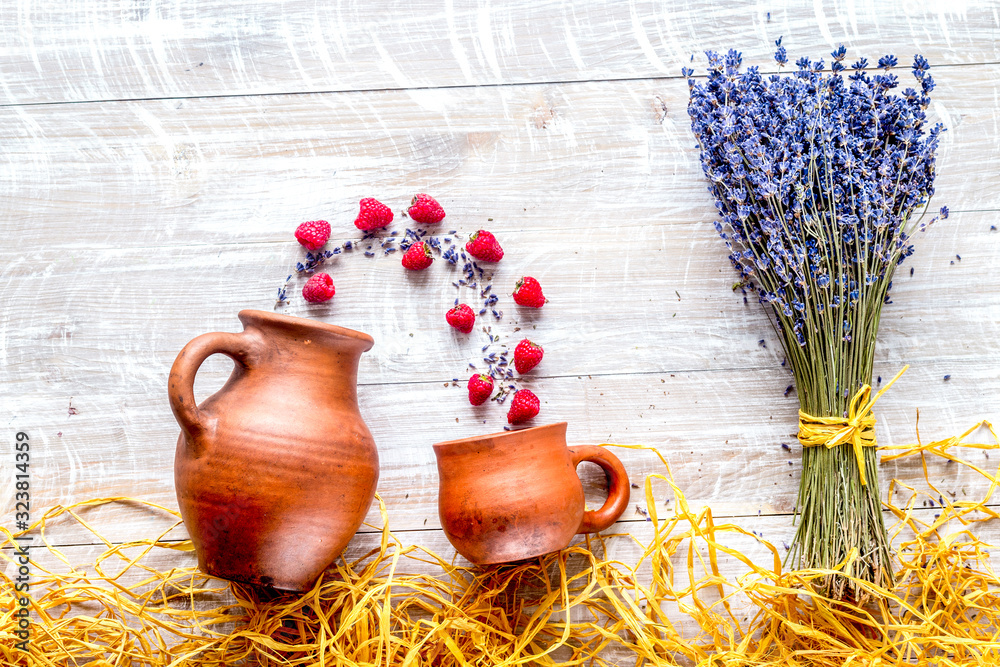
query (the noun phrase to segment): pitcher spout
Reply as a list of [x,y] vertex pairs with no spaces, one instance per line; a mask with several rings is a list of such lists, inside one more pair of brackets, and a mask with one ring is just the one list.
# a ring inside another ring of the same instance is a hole
[[332,346],[342,349],[349,349],[359,355],[371,349],[375,341],[370,335],[350,329],[310,319],[257,310],[247,309],[239,312],[238,317],[246,329],[254,328],[271,335],[277,335],[304,343],[326,346]]

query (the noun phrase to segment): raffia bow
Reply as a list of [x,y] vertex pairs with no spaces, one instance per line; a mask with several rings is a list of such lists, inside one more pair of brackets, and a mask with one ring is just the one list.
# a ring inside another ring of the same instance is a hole
[[895,377],[872,398],[870,385],[864,384],[850,401],[846,418],[834,416],[817,417],[800,410],[798,439],[803,447],[825,446],[828,450],[844,444],[850,444],[855,454],[862,485],[866,485],[865,467],[863,463],[863,448],[876,446],[875,432],[876,418],[871,412],[873,406],[883,394],[910,366],[903,367]]

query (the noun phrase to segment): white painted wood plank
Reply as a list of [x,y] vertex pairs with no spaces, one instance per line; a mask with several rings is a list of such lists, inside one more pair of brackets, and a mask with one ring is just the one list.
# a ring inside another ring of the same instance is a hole
[[[502,322],[487,312],[472,335],[461,335],[447,326],[443,316],[457,297],[480,309],[478,291],[453,287],[461,272],[440,260],[418,276],[405,270],[396,254],[365,257],[362,249],[337,258],[328,266],[338,293],[328,305],[309,305],[300,297],[304,278],[296,276],[288,287],[290,303],[279,311],[365,331],[377,339],[374,348],[362,357],[361,377],[364,384],[468,380],[471,362],[484,371],[483,354],[511,349],[525,336],[545,347],[545,357],[531,377],[734,369],[778,369],[784,355],[759,304],[731,290],[735,278],[722,243],[708,223],[676,221],[618,228],[603,225],[526,231],[510,229],[498,217],[496,231],[506,248],[505,260],[496,265],[493,282]],[[0,289],[12,298],[2,317],[3,390],[12,396],[39,395],[57,386],[68,397],[94,393],[161,394],[170,365],[181,348],[196,335],[212,330],[239,331],[237,312],[242,308],[273,309],[277,290],[304,253],[286,228],[284,242],[135,248],[64,247],[0,251]],[[919,239],[918,252],[903,266],[893,291],[893,303],[885,306],[877,359],[891,365],[990,360],[1000,356],[1000,290],[990,276],[1000,249],[1000,233],[988,231],[995,213],[957,213]],[[538,277],[550,302],[539,311],[517,307],[509,295],[521,275]],[[209,361],[199,379],[219,387],[231,364],[220,356]],[[489,325],[501,341],[482,352],[489,339],[480,326]]]
[[[684,81],[639,81],[436,91],[434,108],[416,106],[404,91],[0,108],[0,217],[6,237],[18,239],[18,248],[155,246],[285,240],[298,221],[320,218],[330,220],[340,236],[351,230],[360,197],[377,196],[400,212],[415,192],[428,191],[441,199],[449,214],[445,224],[474,229],[489,222],[502,231],[661,224],[671,226],[715,217],[686,113],[688,89]],[[959,68],[939,77],[932,114],[948,125],[941,148],[935,205],[947,204],[955,211],[1000,209],[1000,189],[988,176],[1000,172],[1000,143],[982,140],[993,133],[1000,117],[1000,65],[980,68]],[[667,116],[652,106],[657,97],[667,104]]]
[[[782,37],[792,56],[824,57],[840,43],[873,61],[886,52],[897,53],[903,61],[920,51],[935,65],[978,63],[998,60],[996,4],[981,0],[952,7],[929,1],[901,3],[824,1],[806,5],[785,0],[764,5],[747,1],[722,4],[707,0],[678,4],[647,1],[607,3],[521,0],[493,4],[463,0],[363,3],[256,0],[234,4],[220,0],[186,3],[137,1],[130,4],[45,0],[28,3],[5,3],[0,9],[0,34],[4,35],[0,72],[3,102],[18,103],[395,88],[409,88],[676,76],[694,53],[738,47],[753,64],[770,65],[775,40]],[[414,98],[434,104],[436,93],[414,92]]]
[[[536,424],[567,420],[569,444],[611,443],[654,446],[664,455],[693,506],[711,506],[718,517],[790,513],[795,503],[801,458],[794,437],[797,406],[793,397],[781,397],[788,376],[778,368],[755,370],[538,378],[529,384],[543,402]],[[109,389],[72,396],[77,415],[68,416],[68,397],[54,385],[51,393],[4,397],[2,408],[11,418],[7,428],[25,430],[33,441],[32,476],[33,507],[41,509],[96,497],[129,496],[176,508],[172,466],[177,430],[162,392],[128,395]],[[396,529],[437,529],[437,469],[431,445],[438,441],[500,431],[505,423],[504,410],[492,405],[476,408],[466,405],[462,389],[430,383],[363,386],[359,392],[362,412],[379,446],[382,472],[379,485]],[[921,432],[926,442],[958,434],[983,417],[1000,424],[995,397],[1000,391],[1000,376],[976,360],[953,363],[930,362],[913,367],[878,403],[879,442],[884,445],[914,442],[916,410],[922,411]],[[93,512],[93,524],[118,541],[151,531],[153,514],[144,509],[125,514],[117,507],[113,513]],[[965,498],[982,494],[987,482],[945,461],[931,460],[928,464],[932,481]],[[651,451],[615,449],[635,483],[642,484],[647,474],[663,473],[663,466]],[[881,481],[884,494],[892,477],[920,486],[923,474],[919,460],[907,459],[883,465]],[[592,507],[602,502],[604,475],[588,464],[581,467]],[[9,479],[0,492],[4,526],[13,519],[13,479]],[[971,451],[972,461],[995,472],[1000,456]],[[632,503],[622,520],[642,520],[633,505],[643,503],[643,491],[633,488]],[[62,534],[61,543],[84,543],[93,539],[78,531]],[[877,372],[887,375],[892,367],[880,362]],[[373,509],[367,520],[377,525],[380,517]],[[953,375],[947,384],[940,379],[947,372]]]

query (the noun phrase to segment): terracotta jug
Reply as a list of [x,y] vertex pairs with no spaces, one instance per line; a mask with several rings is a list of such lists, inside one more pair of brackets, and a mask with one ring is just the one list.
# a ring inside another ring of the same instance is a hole
[[[609,527],[621,516],[629,501],[630,485],[626,471],[618,458],[605,448],[594,446],[566,447],[566,422],[551,425],[444,442],[433,445],[439,469],[439,515],[445,534],[458,552],[472,563],[484,565],[521,560],[559,550],[567,546],[575,534],[601,531]],[[597,511],[585,511],[585,496],[575,467],[582,461],[594,462],[605,470],[610,479],[607,502]]]
[[[356,386],[360,355],[371,348],[374,339],[363,333],[302,318],[246,309],[238,314],[245,330],[240,333],[206,333],[189,342],[174,361],[168,383],[170,405],[181,428],[175,459],[175,486],[182,517],[196,549],[201,570],[215,577],[291,591],[306,591],[343,550],[362,523],[373,499],[380,468],[375,443],[359,411]],[[196,406],[193,391],[194,376],[204,360],[217,352],[234,359],[233,374],[219,391]]]

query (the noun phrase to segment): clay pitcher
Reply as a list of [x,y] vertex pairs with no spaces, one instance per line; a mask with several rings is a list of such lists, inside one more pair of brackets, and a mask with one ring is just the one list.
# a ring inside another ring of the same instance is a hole
[[[609,527],[621,516],[629,501],[630,485],[626,471],[618,458],[603,447],[591,446],[566,447],[566,422],[544,426],[444,442],[433,445],[439,469],[439,515],[445,534],[458,552],[472,563],[483,565],[523,560],[566,548],[575,534],[601,531]],[[575,467],[582,461],[594,462],[604,469],[610,480],[607,502],[597,511],[585,511],[585,495]]]
[[[196,549],[201,570],[215,577],[291,591],[307,590],[344,549],[361,524],[373,499],[380,468],[375,443],[359,412],[356,385],[360,355],[372,347],[374,339],[363,333],[302,318],[246,309],[238,314],[245,330],[240,333],[206,333],[187,343],[174,362],[168,384],[170,405],[181,428],[175,459],[175,487],[182,517]],[[218,352],[233,358],[234,369],[224,387],[196,406],[192,384],[202,361]]]

